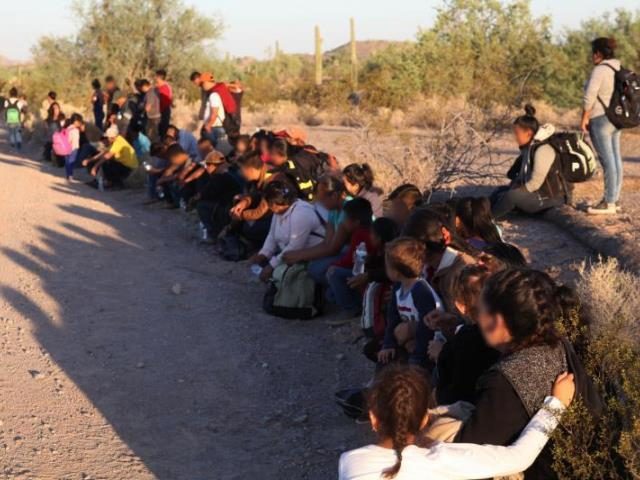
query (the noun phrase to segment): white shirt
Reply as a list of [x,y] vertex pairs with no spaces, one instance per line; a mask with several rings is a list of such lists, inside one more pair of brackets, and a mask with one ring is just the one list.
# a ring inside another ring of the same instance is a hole
[[301,200],[296,200],[284,214],[273,215],[269,233],[262,248],[259,253],[270,260],[270,264],[274,269],[282,263],[281,258],[284,252],[308,248],[316,245],[324,241],[325,228],[315,210],[313,205]]
[[80,133],[79,129],[74,126],[69,126],[68,129],[68,136],[69,142],[72,147],[73,151],[79,149],[80,145]]
[[[549,435],[558,425],[559,413],[565,410],[564,405],[555,397],[546,397],[543,406],[530,421],[514,444],[507,446],[499,446],[456,443],[438,443],[430,448],[422,448],[412,445],[403,449],[401,468],[394,480],[459,480],[477,478],[487,478],[511,475],[524,471],[533,463],[548,441]],[[384,470],[394,465],[397,459],[394,450],[373,445],[343,453],[339,463],[339,480],[380,480]]]
[[213,91],[208,97],[204,114],[204,120],[205,126],[208,122],[211,117],[211,112],[212,108],[217,108],[217,117],[214,123],[213,122],[213,127],[222,127],[225,117],[224,105],[219,94]]

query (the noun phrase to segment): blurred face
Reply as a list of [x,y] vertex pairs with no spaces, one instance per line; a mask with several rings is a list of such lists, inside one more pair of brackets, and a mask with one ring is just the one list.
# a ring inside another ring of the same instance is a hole
[[244,166],[245,167],[241,167],[241,174],[245,180],[250,182],[255,181],[257,181],[260,177],[261,170],[250,167]]
[[268,140],[264,139],[262,139],[259,144],[260,152],[264,154],[266,153],[267,155],[269,152],[270,148]]
[[343,181],[345,188],[350,195],[352,196],[356,196],[360,191],[360,186],[357,184],[352,183],[345,177]]
[[270,163],[275,166],[280,166],[286,163],[286,157],[274,151],[270,151]]
[[201,76],[196,76],[192,81],[193,85],[199,88],[202,84]]
[[593,52],[592,55],[592,63],[595,65],[597,65],[601,63],[604,59],[603,55],[601,53],[597,52]]
[[335,192],[329,192],[324,184],[319,184],[317,189],[316,196],[316,201],[328,210],[338,210],[341,206],[341,199],[339,195]]
[[395,221],[399,225],[404,225],[410,216],[411,212],[405,202],[400,199],[396,198],[391,203],[389,215],[391,219]]
[[198,149],[201,156],[201,158],[205,158],[207,155],[213,151],[213,147],[211,143],[209,142],[203,142],[198,145]]
[[402,280],[401,279],[398,273],[389,263],[387,258],[385,256],[385,269],[387,276],[392,283],[400,282]]
[[242,141],[236,144],[236,146],[235,150],[237,154],[245,154],[248,149],[248,145],[246,142]]
[[115,81],[110,81],[105,84],[105,87],[110,90],[113,90],[115,87]]
[[508,330],[503,316],[498,313],[490,313],[484,301],[480,299],[479,312],[477,322],[479,327],[486,342],[489,346],[502,351],[507,347],[512,340],[511,335]]
[[528,129],[521,127],[517,125],[514,125],[513,131],[515,139],[517,143],[520,147],[524,146],[530,143],[534,135],[532,131]]

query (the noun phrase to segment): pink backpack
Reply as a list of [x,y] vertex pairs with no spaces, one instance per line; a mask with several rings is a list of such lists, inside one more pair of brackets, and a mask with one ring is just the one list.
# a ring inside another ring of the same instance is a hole
[[53,150],[56,156],[67,156],[71,154],[72,150],[72,146],[70,142],[68,128],[66,128],[54,133],[52,137],[53,146]]

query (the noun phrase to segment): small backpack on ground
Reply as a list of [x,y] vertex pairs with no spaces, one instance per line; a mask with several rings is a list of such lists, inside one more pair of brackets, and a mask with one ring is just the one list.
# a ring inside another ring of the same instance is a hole
[[547,143],[556,151],[559,168],[563,178],[570,183],[580,183],[589,180],[594,174],[597,169],[597,158],[592,148],[587,142],[581,132],[560,132],[554,134],[542,143]]
[[292,319],[308,320],[317,316],[321,310],[321,297],[318,293],[315,282],[308,274],[305,264],[295,264],[291,266],[284,264],[279,266],[274,270],[272,280],[263,300],[263,307],[266,313],[283,318]]
[[73,149],[70,142],[68,129],[64,128],[59,131],[55,132],[52,137],[53,149],[55,155],[64,157],[70,155]]
[[236,102],[233,95],[228,88],[223,82],[219,82],[211,89],[209,93],[216,93],[219,95],[222,102],[225,114],[225,118],[223,122],[223,127],[228,136],[233,138],[239,135],[240,131],[240,120],[237,114],[238,110]]
[[21,111],[17,100],[14,102],[10,102],[8,106],[5,111],[6,124],[10,126],[15,126],[21,124]]
[[615,81],[614,91],[608,107],[599,96],[598,99],[604,108],[608,118],[615,127],[619,129],[631,128],[640,126],[640,76],[632,71],[622,67],[618,70],[606,63],[601,64],[608,67],[614,71]]

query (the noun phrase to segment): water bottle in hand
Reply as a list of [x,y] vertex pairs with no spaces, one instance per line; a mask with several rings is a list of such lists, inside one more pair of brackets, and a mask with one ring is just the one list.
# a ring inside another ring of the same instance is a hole
[[354,276],[360,275],[365,273],[365,265],[368,253],[365,242],[361,242],[357,248],[355,253],[354,266],[352,272]]

